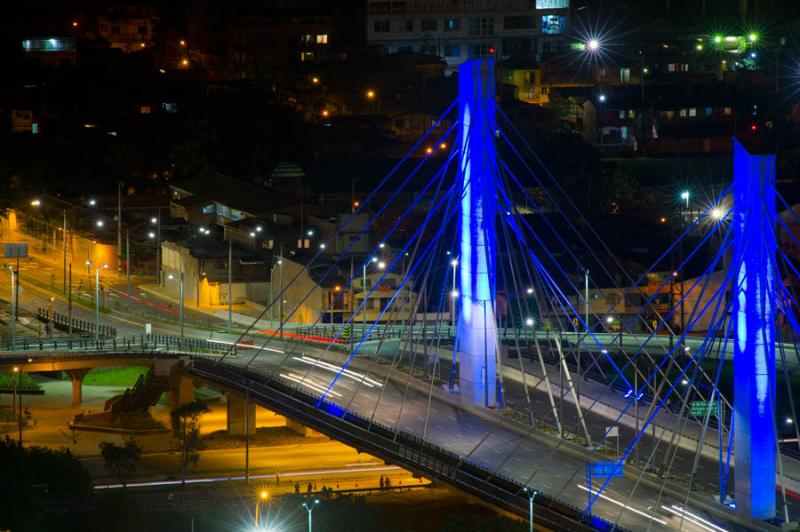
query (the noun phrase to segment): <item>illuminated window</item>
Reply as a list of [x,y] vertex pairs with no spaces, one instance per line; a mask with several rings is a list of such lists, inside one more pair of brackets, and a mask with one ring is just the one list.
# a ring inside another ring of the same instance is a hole
[[151,106],[143,105],[141,106],[140,107],[140,114],[150,114],[151,112]]
[[215,210],[214,208],[214,204],[212,203],[213,204],[209,204],[202,207],[202,213],[205,214],[213,214]]
[[38,122],[32,122],[31,127],[31,133],[35,135],[39,133],[39,126]]
[[320,34],[316,35],[316,44],[328,44],[328,35],[326,34]]
[[731,107],[724,107],[723,111],[723,115],[726,116],[731,116],[732,112],[732,111]]
[[667,111],[664,113],[664,117],[669,120],[671,120],[673,119],[675,114],[674,111]]
[[705,110],[705,116],[708,117],[714,116],[713,115],[713,108],[711,107],[706,107]]
[[630,75],[631,73],[630,68],[620,68],[620,82],[623,83],[629,83],[630,81]]
[[564,9],[569,7],[569,0],[535,0],[535,9]]
[[566,29],[566,17],[561,15],[544,15],[542,18],[542,26],[541,30],[543,34],[562,34]]
[[684,109],[680,109],[679,114],[680,117],[686,117],[687,115],[687,109],[683,108]]
[[444,31],[456,31],[460,29],[460,19],[456,18],[446,18],[444,24]]
[[626,111],[623,110],[619,111],[619,117],[620,119],[624,119],[625,117],[625,112]]
[[635,118],[635,111],[633,110],[629,110],[628,113],[628,118]]
[[389,20],[375,20],[374,23],[374,32],[390,32],[390,24]]
[[696,117],[697,115],[697,109],[695,108],[690,108],[689,111],[689,116],[692,117]]

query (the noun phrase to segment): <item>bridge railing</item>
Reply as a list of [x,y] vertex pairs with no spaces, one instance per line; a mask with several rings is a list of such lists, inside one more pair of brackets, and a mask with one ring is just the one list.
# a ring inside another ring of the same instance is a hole
[[221,355],[226,353],[230,350],[235,357],[237,349],[234,345],[232,349],[224,345],[200,339],[175,337],[166,335],[138,335],[96,339],[93,335],[80,335],[31,338],[17,338],[13,343],[10,339],[0,342],[0,353],[21,353],[33,355],[39,353],[51,355],[55,353],[73,353],[77,354],[88,353],[129,353],[134,352],[190,354],[210,354]]
[[[370,452],[427,476],[437,478],[515,513],[525,515],[529,505],[521,484],[514,480],[491,472],[476,463],[412,434],[382,424],[345,410],[335,403],[320,400],[320,396],[281,379],[275,373],[243,368],[230,363],[220,363],[219,359],[195,356],[189,371],[195,374],[242,393],[247,392],[252,400],[362,450]],[[542,493],[537,499],[537,513],[542,524],[560,530],[613,530],[612,524],[598,519],[585,517],[580,509]]]

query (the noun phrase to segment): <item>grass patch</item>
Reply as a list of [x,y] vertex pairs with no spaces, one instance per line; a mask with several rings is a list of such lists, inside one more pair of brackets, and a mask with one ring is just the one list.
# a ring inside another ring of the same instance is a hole
[[140,376],[148,372],[149,366],[125,366],[107,369],[101,368],[91,370],[86,376],[83,382],[84,385],[95,386],[109,386],[132,387]]
[[22,372],[17,373],[13,372],[0,372],[0,388],[6,388],[10,389],[15,387],[22,389],[30,389],[37,390],[41,388],[39,384],[34,381],[28,373]]

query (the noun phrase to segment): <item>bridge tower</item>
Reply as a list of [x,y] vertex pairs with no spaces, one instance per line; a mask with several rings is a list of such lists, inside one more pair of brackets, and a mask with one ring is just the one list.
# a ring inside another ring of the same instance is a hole
[[463,63],[459,68],[459,113],[461,124],[459,139],[460,159],[458,174],[460,208],[459,229],[459,270],[460,284],[457,338],[459,357],[459,378],[461,395],[474,405],[493,406],[497,404],[496,366],[497,348],[495,301],[496,234],[495,229],[496,204],[495,187],[499,173],[494,138],[497,128],[495,116],[495,78],[494,59],[478,59]]
[[776,264],[775,155],[752,155],[738,141],[734,139],[734,203],[733,207],[734,241],[733,279],[734,361],[734,409],[735,501],[738,514],[746,518],[765,519],[774,517],[776,497],[776,464],[775,389],[775,340]]

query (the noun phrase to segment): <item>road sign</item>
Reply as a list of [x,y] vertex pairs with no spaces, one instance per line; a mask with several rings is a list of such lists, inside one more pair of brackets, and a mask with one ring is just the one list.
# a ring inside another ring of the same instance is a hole
[[606,430],[606,437],[619,437],[619,427],[615,425],[616,426],[607,427]]
[[615,478],[624,476],[624,464],[619,462],[597,462],[591,464],[591,476],[597,478]]
[[692,401],[690,405],[690,410],[689,415],[698,417],[701,416],[706,416],[710,408],[710,415],[718,415],[718,401]]
[[4,258],[28,258],[28,243],[3,243],[4,251]]

